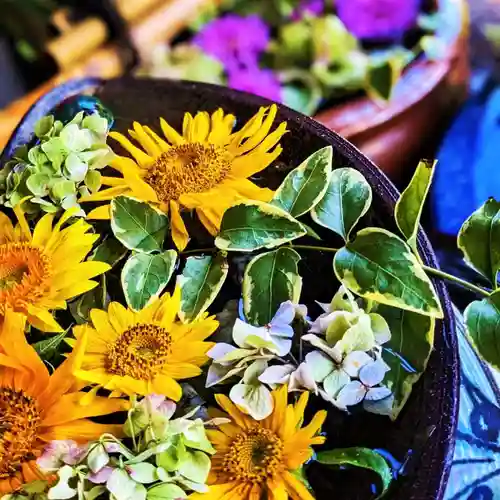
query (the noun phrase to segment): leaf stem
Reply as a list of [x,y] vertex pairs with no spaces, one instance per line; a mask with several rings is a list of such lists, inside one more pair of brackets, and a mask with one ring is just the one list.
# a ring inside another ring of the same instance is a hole
[[487,290],[466,281],[438,269],[437,269],[423,265],[423,269],[428,273],[440,278],[456,283],[478,294],[488,297],[491,293]]
[[295,249],[300,249],[316,251],[321,251],[335,253],[339,250],[338,248],[334,248],[321,246],[307,245],[300,245],[292,244],[291,247]]
[[180,252],[181,255],[187,255],[201,253],[209,253],[218,251],[219,250],[215,247],[211,247],[209,248],[202,248],[189,250]]

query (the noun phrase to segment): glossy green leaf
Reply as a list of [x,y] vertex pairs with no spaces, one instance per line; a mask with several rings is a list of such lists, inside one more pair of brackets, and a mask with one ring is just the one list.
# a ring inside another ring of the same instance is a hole
[[388,101],[391,99],[394,88],[401,75],[401,72],[403,68],[402,62],[399,57],[394,57],[372,64],[370,68],[369,67],[366,83],[366,91],[371,98],[377,101]]
[[333,148],[328,146],[315,152],[288,174],[275,193],[271,204],[288,212],[294,217],[298,217],[310,211],[321,199],[327,190],[332,168]]
[[496,284],[497,274],[500,268],[500,202],[490,198],[464,222],[459,232],[458,239],[458,246],[462,251],[465,257],[466,262],[492,282]]
[[33,344],[34,349],[43,360],[49,361],[59,354],[59,347],[61,343],[67,335],[69,330],[66,330],[62,332],[51,337],[47,339],[42,340]]
[[85,293],[69,304],[70,311],[73,317],[78,324],[86,324],[89,320],[90,310],[94,308],[102,309],[106,309],[108,301],[106,282],[106,275],[101,275],[99,285],[93,289]]
[[285,211],[269,204],[251,201],[232,206],[225,212],[221,224],[220,232],[215,241],[216,246],[222,250],[241,251],[245,252],[265,248],[273,248],[305,235],[307,230],[298,221]]
[[392,481],[392,472],[387,462],[380,454],[373,450],[366,448],[354,447],[352,448],[336,449],[329,451],[318,452],[316,456],[316,461],[325,465],[336,466],[349,465],[370,470],[377,473],[382,483],[383,488],[381,495],[386,493]]
[[395,206],[395,218],[399,229],[406,239],[409,245],[416,254],[417,250],[417,236],[423,207],[431,185],[434,172],[437,161],[422,160],[418,165],[410,183],[401,195]]
[[173,250],[169,250],[160,254],[153,254],[135,253],[130,256],[124,266],[121,275],[121,281],[123,290],[127,303],[132,309],[137,311],[142,309],[147,306],[150,302],[159,296],[168,283],[173,273],[177,259],[177,252]]
[[383,305],[377,307],[377,313],[384,317],[388,324],[391,332],[391,339],[384,346],[383,358],[391,369],[385,376],[384,383],[394,393],[394,400],[391,418],[396,419],[409,397],[413,386],[418,380],[425,370],[432,351],[434,342],[435,320],[431,317]]
[[116,238],[124,244],[127,248],[141,252],[150,253],[156,251],[161,251],[163,242],[165,238],[169,223],[166,215],[146,203],[124,196],[119,196],[111,201],[111,227]]
[[113,266],[121,260],[128,253],[128,249],[124,247],[121,243],[112,236],[108,236],[95,248],[91,254],[88,259],[89,260],[108,263],[109,265]]
[[218,294],[228,274],[228,264],[226,258],[219,254],[215,256],[210,255],[189,257],[186,262],[182,275],[178,277],[178,282],[181,287],[181,310],[178,314],[182,321],[193,321],[206,311]]
[[299,302],[302,284],[302,279],[298,273],[298,264],[301,257],[294,249],[283,247],[276,250],[259,255],[253,258],[246,267],[243,282],[243,299],[245,316],[250,324],[257,325],[264,325],[269,323],[278,309],[281,303],[290,300],[295,303]]
[[334,259],[334,269],[337,276],[351,291],[367,299],[380,303],[434,317],[443,318],[443,313],[439,300],[433,285],[415,256],[406,243],[397,236],[384,229],[376,228],[365,228],[358,232],[355,239],[337,252]]
[[370,206],[372,201],[372,191],[370,186],[362,174],[354,169],[348,167],[336,169],[332,172],[331,178],[325,195],[312,211],[311,216],[316,223],[332,230],[338,234],[346,241],[349,237],[350,232],[362,216],[366,213]]
[[482,358],[500,371],[500,290],[490,296],[480,301],[473,301],[466,309],[464,315],[465,323],[469,337]]

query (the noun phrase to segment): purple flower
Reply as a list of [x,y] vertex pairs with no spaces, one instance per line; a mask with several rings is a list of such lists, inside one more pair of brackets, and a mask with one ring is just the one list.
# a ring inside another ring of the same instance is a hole
[[281,87],[279,82],[274,73],[270,70],[261,69],[257,67],[246,69],[239,69],[229,72],[228,83],[229,87],[238,90],[247,92],[279,102],[281,101]]
[[415,24],[418,16],[421,0],[336,0],[335,4],[338,16],[350,32],[359,39],[380,40],[396,40]]
[[301,2],[294,11],[291,16],[292,21],[299,21],[307,15],[315,17],[319,16],[323,13],[324,5],[324,0],[301,0]]
[[256,65],[261,52],[265,50],[270,40],[270,29],[256,14],[244,17],[233,14],[227,14],[208,23],[196,36],[193,41],[202,50],[207,54],[219,60],[229,70],[234,70],[240,67],[250,67]]

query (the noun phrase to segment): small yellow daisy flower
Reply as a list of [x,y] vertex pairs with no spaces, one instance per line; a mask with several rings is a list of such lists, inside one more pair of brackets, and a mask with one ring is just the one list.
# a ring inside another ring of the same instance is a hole
[[189,497],[193,500],[255,500],[265,498],[271,500],[315,500],[305,486],[293,473],[303,465],[313,454],[312,445],[322,444],[326,439],[318,434],[327,414],[325,410],[317,412],[308,425],[301,428],[309,393],[304,392],[295,405],[287,405],[288,390],[286,385],[273,392],[274,404],[273,414],[263,420],[257,421],[242,412],[225,395],[216,395],[217,402],[227,413],[232,422],[220,425],[218,430],[208,430],[207,434],[217,452],[212,458],[212,468],[208,479],[209,489],[207,493],[196,493]]
[[165,294],[150,305],[138,312],[128,309],[116,302],[111,302],[107,311],[93,309],[90,314],[93,327],[87,325],[74,327],[74,334],[77,339],[85,335],[88,343],[81,364],[75,371],[75,375],[84,381],[112,391],[116,395],[147,394],[155,393],[164,395],[178,402],[183,392],[177,381],[201,375],[201,367],[208,359],[206,353],[215,344],[204,341],[218,327],[218,322],[212,317],[203,317],[195,322],[182,324],[176,320],[180,305],[180,291],[178,287],[173,295]]
[[53,228],[53,214],[45,214],[37,224],[32,234],[19,204],[15,209],[19,223],[17,227],[13,226],[6,214],[0,212],[0,316],[3,316],[7,307],[26,315],[30,324],[43,331],[50,332],[63,331],[50,312],[55,309],[65,309],[67,300],[94,288],[98,283],[89,279],[104,273],[111,268],[108,264],[94,261],[82,262],[90,251],[94,242],[98,239],[99,235],[87,233],[92,227],[81,219],[61,230],[61,226],[71,217],[73,212],[69,211],[64,213]]
[[[110,165],[122,174],[123,178],[103,177],[103,183],[112,187],[87,197],[81,201],[93,201],[110,200],[119,195],[127,195],[152,204],[171,216],[172,238],[179,249],[183,251],[190,237],[179,212],[184,209],[195,210],[200,220],[212,235],[217,234],[224,211],[239,200],[248,199],[269,202],[274,194],[270,189],[259,187],[247,179],[269,166],[281,153],[282,148],[278,143],[287,130],[285,121],[270,133],[277,111],[277,106],[263,107],[237,132],[232,132],[236,117],[219,109],[211,115],[206,112],[199,112],[194,117],[189,113],[185,113],[182,135],[175,131],[164,119],[159,119],[166,142],[148,127],[135,122],[129,134],[141,147],[137,147],[124,135],[114,132],[109,135],[118,141],[135,159],[117,156]],[[109,218],[109,204],[92,211],[88,216],[95,218]]]
[[78,385],[72,373],[75,360],[81,355],[82,343],[77,344],[72,354],[50,375],[44,363],[39,357],[33,347],[28,344],[25,337],[25,316],[7,309],[0,328],[0,496],[16,491],[24,484],[45,478],[35,462],[50,441],[71,439],[83,443],[99,437],[105,432],[119,432],[119,426],[98,424],[90,421],[87,417],[103,415],[126,409],[124,400],[97,397],[87,405],[80,404],[83,393],[77,392]]

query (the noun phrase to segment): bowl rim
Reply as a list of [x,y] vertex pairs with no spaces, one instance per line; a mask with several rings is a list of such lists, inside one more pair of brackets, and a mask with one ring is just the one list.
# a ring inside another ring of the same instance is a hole
[[[434,350],[433,355],[437,355],[437,342],[443,356],[449,359],[444,369],[448,370],[451,380],[446,380],[446,394],[443,390],[445,384],[438,384],[442,394],[435,399],[441,404],[441,416],[449,415],[449,422],[439,423],[441,433],[439,445],[433,448],[433,453],[427,458],[435,464],[442,467],[442,472],[437,476],[416,478],[416,482],[405,488],[405,494],[410,493],[413,500],[443,500],[451,468],[455,445],[455,436],[458,423],[460,377],[459,365],[458,342],[455,327],[455,316],[445,282],[432,279],[440,299],[444,313],[444,319],[436,323]],[[170,85],[174,91],[176,87],[184,92],[192,90],[201,91],[207,95],[207,100],[223,93],[225,98],[237,102],[243,102],[247,105],[257,107],[273,104],[269,100],[247,93],[212,84],[172,80],[159,80],[150,78],[121,77],[113,79],[86,78],[69,81],[53,89],[37,101],[24,116],[12,134],[0,158],[0,164],[4,163],[18,146],[30,141],[33,137],[33,125],[38,119],[47,114],[65,99],[79,94],[93,92],[115,82],[136,85]],[[328,142],[359,168],[370,184],[374,191],[392,210],[399,196],[398,190],[383,172],[351,143],[312,118],[301,114],[281,104],[277,104],[280,117],[290,122],[298,123],[304,129]],[[429,240],[422,228],[419,228],[417,241],[419,251],[426,265],[438,267],[437,260]]]

